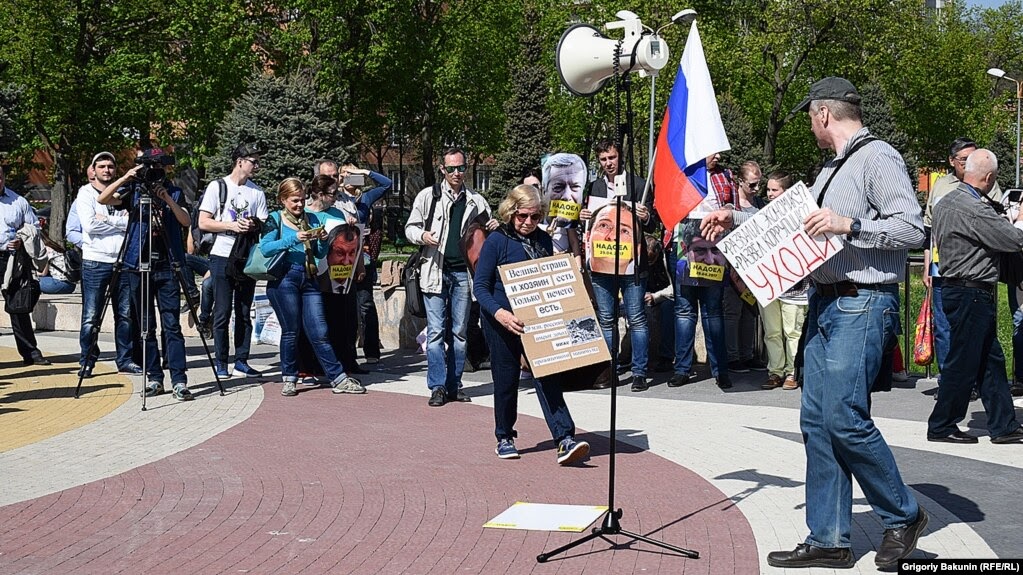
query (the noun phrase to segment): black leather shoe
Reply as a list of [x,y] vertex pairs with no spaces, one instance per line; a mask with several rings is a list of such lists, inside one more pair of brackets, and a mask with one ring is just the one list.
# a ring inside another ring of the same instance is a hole
[[93,368],[84,366],[77,372],[77,376],[84,379],[90,379],[93,375]]
[[920,506],[917,519],[911,524],[902,528],[885,530],[883,539],[875,557],[875,565],[881,568],[887,568],[895,566],[898,562],[911,554],[916,548],[918,540],[928,522],[928,516],[924,509]]
[[835,568],[852,568],[855,562],[850,548],[821,548],[806,544],[799,544],[793,551],[777,551],[769,553],[767,558],[768,564],[774,567],[787,568],[828,567]]
[[716,379],[716,383],[719,388],[723,390],[732,388],[733,385],[728,376],[721,375]]
[[931,442],[941,442],[961,444],[974,444],[979,442],[977,437],[957,429],[950,435],[942,437],[936,437],[928,436],[927,440]]
[[52,365],[52,362],[45,358],[41,356],[36,356],[24,360],[24,364],[27,366],[36,365],[41,365],[45,366],[48,365]]
[[1023,426],[1008,434],[991,438],[991,443],[998,444],[1023,443]]
[[642,392],[647,390],[649,386],[647,381],[644,376],[633,376],[632,381],[631,392]]
[[142,373],[143,371],[142,367],[134,363],[130,363],[118,368],[118,373],[122,374],[126,374],[137,375]]
[[467,395],[464,391],[459,390],[454,394],[447,394],[447,401],[452,402],[470,402],[472,401],[471,397]]
[[667,383],[667,387],[680,387],[686,385],[690,383],[690,376],[687,374],[678,374],[676,373],[671,376]]
[[447,393],[444,387],[438,387],[433,390],[430,398],[428,404],[429,406],[436,407],[443,406],[447,401]]

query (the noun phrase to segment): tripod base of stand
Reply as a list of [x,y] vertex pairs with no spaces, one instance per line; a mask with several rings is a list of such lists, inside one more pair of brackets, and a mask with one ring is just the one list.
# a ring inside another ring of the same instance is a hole
[[699,553],[696,551],[672,545],[635,533],[623,530],[620,525],[619,520],[623,513],[621,509],[614,511],[609,509],[604,516],[601,526],[593,529],[591,533],[549,552],[539,554],[536,559],[538,563],[544,563],[551,557],[559,554],[599,537],[613,546],[618,545],[606,537],[612,535],[619,535],[650,544],[686,557],[695,559],[699,558]]

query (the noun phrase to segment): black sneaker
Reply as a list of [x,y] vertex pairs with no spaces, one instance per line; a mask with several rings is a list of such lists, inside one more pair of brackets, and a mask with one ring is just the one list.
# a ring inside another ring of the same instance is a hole
[[678,374],[676,373],[671,376],[667,383],[667,387],[680,387],[686,385],[690,383],[690,374]]
[[466,394],[463,390],[459,389],[455,394],[447,394],[447,402],[471,402],[472,400],[470,396]]
[[737,361],[729,361],[727,367],[728,371],[738,373],[746,373],[750,371],[745,362],[736,360]]
[[720,373],[716,379],[716,383],[719,388],[723,390],[729,389],[733,387],[733,385],[728,376]]
[[443,406],[447,401],[447,390],[443,387],[438,387],[433,389],[431,396],[427,404],[432,407],[436,407]]
[[751,358],[744,362],[747,368],[758,371],[767,371],[767,366],[763,362],[755,358]]
[[633,376],[632,381],[631,392],[642,392],[647,390],[649,386],[647,381],[644,376]]

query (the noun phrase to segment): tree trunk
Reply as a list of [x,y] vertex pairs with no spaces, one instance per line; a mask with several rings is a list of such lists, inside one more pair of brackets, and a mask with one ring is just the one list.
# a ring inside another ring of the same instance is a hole
[[70,155],[61,151],[50,150],[51,155],[54,161],[54,184],[51,190],[51,213],[48,222],[48,237],[62,246],[65,238],[65,223],[67,218],[68,208],[71,202],[71,196],[76,195],[70,179],[74,169],[69,159]]

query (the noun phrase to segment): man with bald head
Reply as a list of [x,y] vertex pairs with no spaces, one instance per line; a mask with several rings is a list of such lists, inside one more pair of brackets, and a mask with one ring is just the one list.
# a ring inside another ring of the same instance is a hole
[[1023,211],[1013,224],[996,212],[990,204],[982,199],[995,185],[998,167],[994,154],[987,149],[977,149],[967,157],[962,183],[936,202],[933,209],[933,228],[934,240],[940,254],[940,272],[944,282],[942,304],[950,329],[949,351],[942,371],[937,401],[928,421],[928,441],[964,444],[978,443],[978,438],[959,429],[957,425],[967,415],[971,388],[979,381],[980,396],[986,413],[991,442],[996,444],[1023,443],[1023,430],[1016,418],[1005,370],[1005,357],[996,335],[996,297],[1001,253],[1023,251]]

